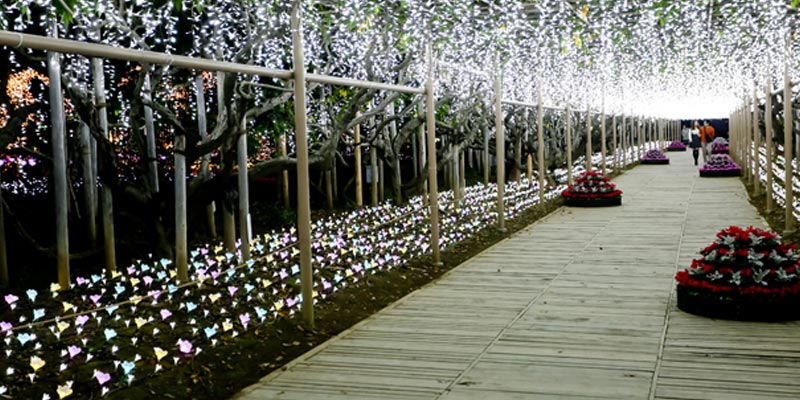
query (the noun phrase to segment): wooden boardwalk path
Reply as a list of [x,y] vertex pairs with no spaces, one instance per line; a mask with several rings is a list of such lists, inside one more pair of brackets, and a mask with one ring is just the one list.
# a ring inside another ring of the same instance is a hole
[[688,153],[670,153],[671,166],[640,166],[615,180],[624,193],[623,207],[596,209],[570,209],[564,208],[463,264],[440,280],[412,294],[290,364],[285,371],[277,371],[241,393],[237,399],[585,399],[800,399],[800,356],[799,323],[746,323],[712,320],[686,314],[675,309],[673,274],[688,265],[699,249],[709,244],[718,230],[729,225],[766,225],[751,205],[738,178],[700,179]]

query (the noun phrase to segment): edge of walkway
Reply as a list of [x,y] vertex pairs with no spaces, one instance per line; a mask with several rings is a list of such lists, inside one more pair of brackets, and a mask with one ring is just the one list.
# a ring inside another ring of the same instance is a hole
[[378,311],[318,345],[261,378],[256,382],[246,387],[230,398],[230,400],[236,400],[255,390],[266,382],[270,382],[278,376],[300,363],[304,362],[318,353],[324,350],[329,346],[358,329],[363,325],[368,323],[382,314],[394,308],[404,301],[418,292],[428,287],[436,284],[480,255],[491,250],[509,240],[527,231],[533,227],[546,221],[566,209],[565,206],[561,206],[527,226],[508,236],[459,264],[432,281],[427,283],[388,305]]

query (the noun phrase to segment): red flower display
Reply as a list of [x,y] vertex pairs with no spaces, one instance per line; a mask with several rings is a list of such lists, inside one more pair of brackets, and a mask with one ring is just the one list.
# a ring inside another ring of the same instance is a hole
[[732,226],[719,232],[716,241],[699,253],[702,257],[692,261],[692,266],[677,273],[676,278],[679,286],[686,288],[696,288],[718,293],[726,293],[739,296],[758,294],[776,296],[783,296],[800,293],[800,276],[796,273],[800,258],[794,245],[786,245],[781,243],[776,233],[752,227],[744,228]]
[[589,171],[583,173],[575,179],[575,184],[569,185],[567,189],[562,192],[562,196],[566,198],[594,199],[603,198],[612,198],[622,196],[622,191],[617,189],[615,184],[611,183],[609,179],[600,172],[593,172]]

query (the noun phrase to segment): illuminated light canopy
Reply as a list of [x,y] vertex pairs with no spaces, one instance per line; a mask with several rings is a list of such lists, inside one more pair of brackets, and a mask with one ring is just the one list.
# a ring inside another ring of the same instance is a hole
[[[783,61],[785,41],[791,36],[792,48],[798,47],[791,27],[797,22],[797,9],[780,0],[745,2],[694,0],[644,2],[629,0],[544,0],[536,2],[512,0],[477,2],[470,0],[437,1],[323,0],[305,3],[306,54],[309,70],[347,77],[391,80],[397,60],[409,54],[413,57],[410,80],[419,83],[424,80],[425,60],[420,56],[426,42],[433,40],[436,58],[488,72],[495,71],[494,62],[499,56],[506,83],[504,97],[531,100],[536,79],[541,79],[545,104],[563,104],[565,100],[617,113],[622,112],[668,118],[727,117],[751,80],[770,70],[775,77]],[[281,69],[290,63],[289,1],[241,2],[205,0],[185,11],[200,21],[189,56],[214,57],[213,50],[221,45],[224,59],[231,59],[251,35],[264,36],[252,50],[257,64]],[[174,1],[135,15],[138,35],[132,40],[128,28],[133,22],[110,18],[102,40],[111,43],[130,43],[133,47],[175,52],[174,38],[160,44],[141,39],[158,29],[174,30],[177,22],[166,13],[174,11]],[[115,7],[109,2],[76,1],[71,19],[78,27],[75,39],[96,39],[94,15]],[[379,57],[372,59],[374,76],[369,76],[363,52],[373,40],[384,44]],[[474,76],[453,71],[447,79],[449,85],[474,81]],[[20,18],[4,28],[22,30],[29,24],[40,23]],[[12,7],[30,6],[32,0],[17,0]],[[89,65],[75,60],[70,67],[85,70]],[[797,51],[791,51],[791,65],[797,65]],[[215,34],[200,35],[200,28]]]

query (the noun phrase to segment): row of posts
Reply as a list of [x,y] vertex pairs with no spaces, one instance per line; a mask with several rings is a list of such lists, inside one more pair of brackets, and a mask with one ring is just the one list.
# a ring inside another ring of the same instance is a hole
[[730,152],[735,161],[742,166],[743,174],[748,184],[752,186],[754,197],[760,197],[762,193],[762,177],[764,177],[766,200],[766,213],[771,214],[775,211],[773,159],[778,155],[773,143],[772,96],[780,92],[783,98],[784,132],[783,155],[784,159],[785,223],[783,234],[785,236],[793,234],[797,228],[794,214],[793,167],[793,128],[792,85],[789,72],[789,64],[785,61],[783,75],[783,90],[774,91],[772,77],[768,74],[764,75],[763,88],[765,100],[764,125],[765,169],[761,164],[762,134],[760,129],[759,96],[759,82],[753,80],[751,93],[742,97],[741,105],[730,116]]

